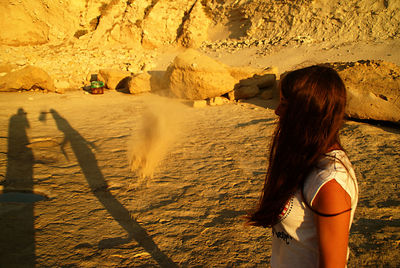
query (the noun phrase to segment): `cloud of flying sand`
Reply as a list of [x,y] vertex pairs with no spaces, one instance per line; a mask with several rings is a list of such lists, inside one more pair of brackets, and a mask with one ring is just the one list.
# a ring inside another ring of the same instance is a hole
[[162,160],[169,148],[178,138],[182,130],[184,110],[189,108],[179,102],[174,100],[157,96],[148,96],[145,100],[146,106],[142,118],[141,126],[138,131],[135,131],[132,135],[131,141],[128,146],[128,159],[131,171],[136,172],[142,182],[148,183],[153,176],[156,167]]

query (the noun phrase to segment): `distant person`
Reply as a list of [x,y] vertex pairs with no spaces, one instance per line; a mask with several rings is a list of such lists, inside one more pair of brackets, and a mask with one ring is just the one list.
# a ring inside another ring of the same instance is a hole
[[345,267],[348,259],[348,237],[358,199],[358,188],[354,171],[348,158],[339,141],[339,131],[343,122],[346,103],[346,93],[344,84],[336,71],[328,67],[312,66],[287,73],[280,83],[280,103],[275,112],[280,118],[273,137],[267,174],[260,200],[257,209],[248,216],[249,224],[256,226],[272,227],[272,246],[271,267]]

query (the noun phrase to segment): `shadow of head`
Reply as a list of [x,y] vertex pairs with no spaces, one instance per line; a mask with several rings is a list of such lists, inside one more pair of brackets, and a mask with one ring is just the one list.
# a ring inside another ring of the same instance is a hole
[[60,115],[59,114],[56,110],[52,109],[50,109],[50,112],[54,119],[56,123],[57,127],[60,131],[67,132],[71,130],[72,129],[68,122]]
[[28,112],[25,112],[23,108],[19,108],[17,112],[17,115],[25,116],[27,113]]

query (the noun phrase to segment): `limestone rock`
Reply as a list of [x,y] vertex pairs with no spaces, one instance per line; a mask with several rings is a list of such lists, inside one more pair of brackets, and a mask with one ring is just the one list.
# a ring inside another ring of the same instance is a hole
[[237,80],[244,80],[252,77],[256,75],[261,76],[269,74],[274,74],[275,78],[278,73],[278,69],[275,67],[269,67],[264,69],[249,67],[251,66],[241,66],[237,67],[229,67],[229,71],[232,76]]
[[[300,44],[328,40],[335,40],[340,43],[351,43],[357,40],[378,40],[387,39],[398,35],[400,13],[395,11],[400,9],[400,1],[380,1],[366,0],[361,12],[348,12],[358,1],[354,0],[338,3],[340,1],[236,1],[205,1],[211,8],[213,15],[217,20],[216,27],[228,24],[231,38],[250,37],[255,43],[272,44],[280,43],[284,44],[288,42]],[[389,20],[385,19],[389,16]]]
[[190,9],[191,5],[190,1],[181,1],[161,0],[153,1],[155,3],[148,6],[147,11],[141,23],[142,31],[142,45],[146,48],[155,48],[166,44],[170,44],[176,41],[178,30],[181,26],[183,18],[186,12]]
[[121,89],[126,89],[127,87],[127,83],[126,83],[128,79],[131,75],[131,73],[127,71],[118,70],[114,69],[103,69],[99,70],[99,72],[100,77],[101,76],[100,80],[104,82],[107,88],[112,90]]
[[245,86],[241,86],[238,88],[234,90],[234,98],[235,100],[244,99],[248,99],[254,97],[260,93],[260,91],[257,85],[249,85]]
[[54,90],[58,93],[65,93],[65,91],[69,90],[71,88],[71,84],[67,81],[63,80],[55,80],[54,83],[56,89]]
[[202,108],[207,106],[207,101],[205,100],[183,100],[182,103],[190,107],[197,108]]
[[[140,24],[135,22],[141,21],[143,18],[145,10],[148,4],[146,1],[133,1],[129,4],[125,1],[109,1],[109,4],[102,3],[99,15],[94,12],[90,15],[96,26],[91,30],[94,30],[89,39],[90,47],[95,47],[107,43],[123,43],[130,47],[136,47],[140,46],[141,34]],[[92,2],[89,7],[95,4]]]
[[193,101],[192,106],[194,108],[199,108],[206,107],[207,105],[207,101],[205,100],[195,100],[197,101]]
[[7,75],[5,74],[9,73],[13,71],[18,67],[14,64],[4,63],[6,64],[0,64],[0,73],[4,74],[0,76],[2,76]]
[[51,77],[42,69],[37,67],[32,66],[28,66],[19,70],[8,73],[0,78],[0,91],[16,91],[21,90],[40,89],[50,91],[54,91],[55,89],[53,81]]
[[[366,0],[360,7],[358,12],[348,12],[360,1],[352,0],[339,5],[325,1],[243,1],[234,0],[222,1],[176,0],[107,1],[103,0],[46,0],[2,0],[0,4],[0,28],[0,43],[14,46],[40,44],[55,42],[59,43],[64,41],[82,43],[91,47],[100,47],[107,43],[118,43],[133,47],[142,46],[152,48],[179,42],[186,46],[198,46],[206,39],[211,42],[232,39],[226,45],[235,50],[251,46],[258,46],[293,43],[297,44],[335,40],[344,43],[369,40],[387,40],[398,36],[400,2],[395,0],[387,1]],[[244,38],[241,42],[234,41]]]
[[337,69],[345,84],[347,89],[348,100],[346,113],[350,117],[361,119],[368,119],[390,121],[400,123],[400,82],[398,78],[400,77],[400,67],[392,63],[381,61],[358,61],[360,62],[340,63],[333,63],[332,66]]
[[179,41],[184,47],[188,47],[197,48],[201,46],[203,42],[208,39],[208,27],[212,21],[206,16],[203,6],[200,1],[196,1],[188,16],[189,18],[183,23],[181,36],[179,37]]
[[226,65],[215,60],[193,49],[189,49],[177,56],[172,64],[168,68],[165,75],[165,81],[167,81],[169,89],[176,97],[186,99],[199,100],[217,97],[233,90],[236,81],[230,74]]
[[227,93],[229,101],[230,100],[231,101],[235,101],[235,93],[233,89],[232,91],[231,91]]
[[147,72],[139,74],[138,74],[132,77],[129,82],[128,84],[129,86],[129,92],[132,94],[137,94],[146,92],[150,92],[152,90],[151,85],[151,75]]
[[230,67],[229,70],[232,76],[238,80],[239,80],[237,84],[233,93],[228,97],[232,100],[246,99],[254,97],[261,93],[265,94],[261,98],[268,99],[272,98],[272,93],[263,93],[264,90],[276,87],[276,83],[277,69],[275,68],[260,69],[244,66],[246,67]]
[[240,80],[240,85],[242,86],[246,86],[250,87],[253,86],[257,86],[259,89],[264,88],[268,88],[274,86],[276,82],[276,75],[274,74],[270,74],[258,75],[256,74],[246,79]]
[[347,86],[347,94],[348,100],[346,108],[346,113],[350,118],[367,119],[380,120],[387,121],[391,121],[396,123],[400,123],[400,108],[394,104],[377,96],[371,92],[364,93],[358,88],[354,88],[350,86]]
[[[0,33],[0,44],[5,44],[14,46],[43,44],[52,41],[60,41],[67,37],[72,37],[79,26],[81,16],[75,14],[83,14],[80,12],[87,8],[87,1],[83,0],[65,1],[51,1],[31,0],[27,1],[21,0],[11,0],[9,1],[0,1],[0,26],[2,30]],[[100,4],[100,0],[94,0],[95,4]]]
[[266,100],[273,99],[274,95],[273,88],[272,88],[265,90],[261,91],[260,96],[260,98]]
[[224,97],[217,97],[210,99],[208,102],[209,105],[212,106],[216,106],[226,104],[230,102],[229,99],[228,99]]
[[0,33],[0,43],[10,45],[15,45],[15,46],[31,44],[45,44],[48,40],[49,27],[42,21],[36,21],[36,24],[29,11],[24,8],[25,4],[14,5],[5,3],[9,1],[1,1],[0,5],[2,12],[0,12],[0,26],[2,30]]

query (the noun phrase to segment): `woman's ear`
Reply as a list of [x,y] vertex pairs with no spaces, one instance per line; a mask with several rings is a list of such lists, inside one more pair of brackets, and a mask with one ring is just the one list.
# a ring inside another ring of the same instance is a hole
[[287,101],[284,97],[281,91],[280,92],[280,101],[278,106],[275,110],[275,114],[279,116],[283,116],[281,115],[283,114],[285,107],[286,109]]

